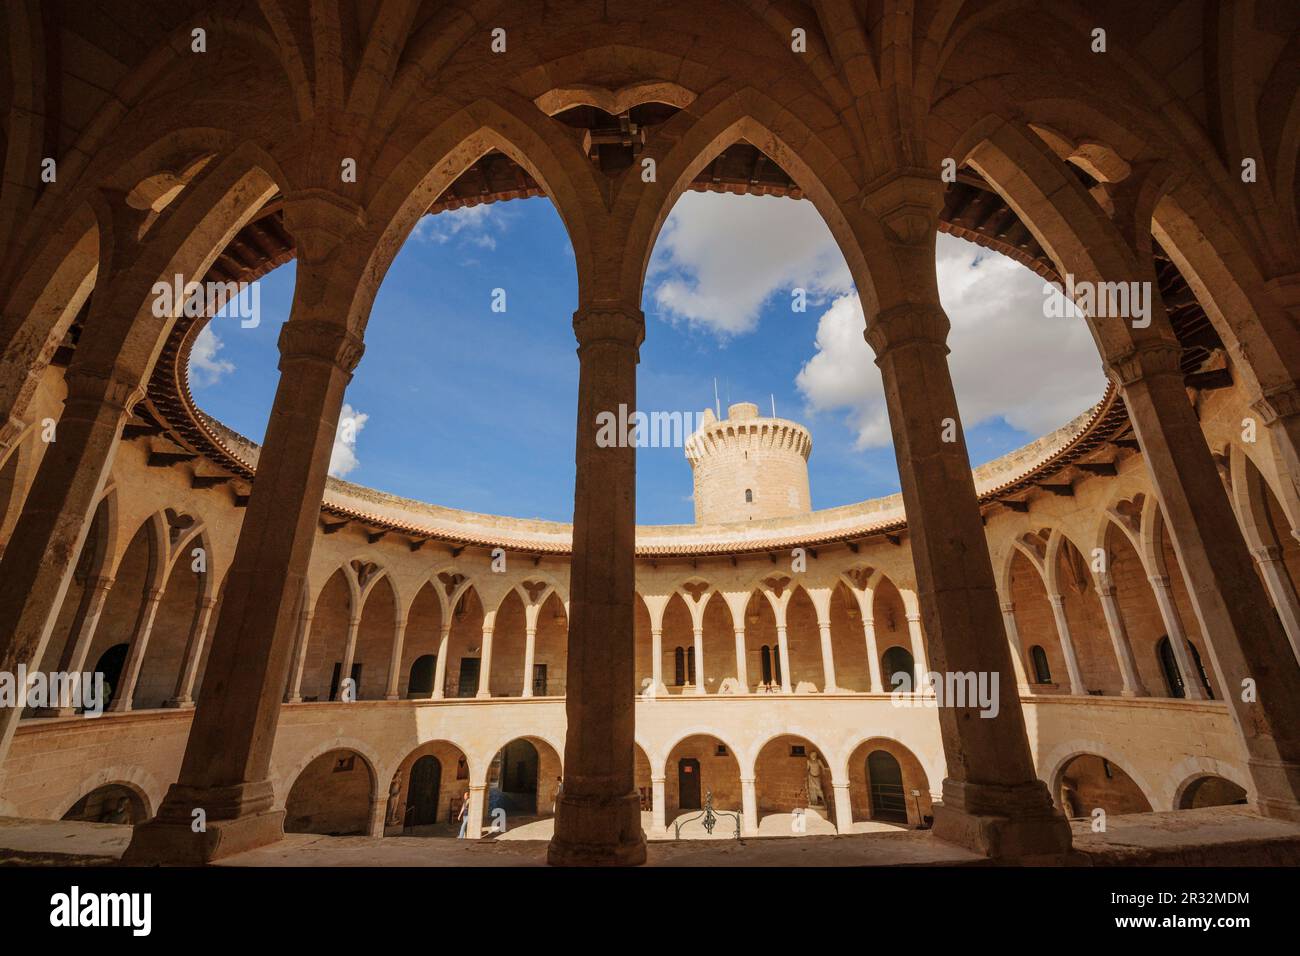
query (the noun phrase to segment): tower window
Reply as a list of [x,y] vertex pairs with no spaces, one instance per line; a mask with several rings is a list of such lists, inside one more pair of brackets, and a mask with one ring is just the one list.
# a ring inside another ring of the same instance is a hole
[[753,503],[753,494],[752,489],[745,489],[745,499],[746,503]]

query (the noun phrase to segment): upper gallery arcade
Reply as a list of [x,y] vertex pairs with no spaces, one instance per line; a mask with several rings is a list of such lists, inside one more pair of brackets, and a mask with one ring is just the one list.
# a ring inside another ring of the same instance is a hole
[[[8,3],[0,279],[0,669],[112,673],[109,715],[89,722],[70,708],[0,709],[0,813],[136,823],[128,861],[204,862],[277,840],[286,829],[382,834],[446,821],[466,791],[471,836],[502,798],[553,821],[552,863],[637,863],[707,791],[751,833],[804,805],[842,833],[869,819],[933,825],[937,837],[1001,860],[1068,851],[1068,816],[1248,801],[1260,815],[1300,820],[1300,517],[1297,187],[1299,14],[1287,5],[906,3],[473,4],[191,0],[105,11],[55,3]],[[399,498],[326,477],[346,387],[363,354],[376,291],[422,216],[537,194],[553,202],[575,252],[578,367],[572,523],[481,515]],[[599,414],[636,405],[645,277],[654,243],[676,199],[689,190],[796,197],[816,207],[843,254],[866,316],[862,346],[883,382],[902,493],[815,511],[805,466],[812,438],[803,426],[739,402],[689,437],[696,524],[635,526],[636,447],[596,440]],[[1093,408],[1022,449],[972,469],[958,413],[934,262],[939,231],[970,241],[1064,285],[1137,284],[1147,295],[1143,321],[1097,309],[1084,316],[1110,383]],[[188,389],[188,358],[206,319],[155,305],[158,282],[250,282],[291,260],[297,275],[269,424],[259,447],[199,410]],[[995,675],[996,706],[926,706],[928,672]]]

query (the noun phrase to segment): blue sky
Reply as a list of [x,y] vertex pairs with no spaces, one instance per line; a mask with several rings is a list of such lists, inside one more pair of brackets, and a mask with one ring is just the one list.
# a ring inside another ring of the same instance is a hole
[[[345,479],[400,495],[469,510],[571,521],[578,362],[571,322],[577,298],[574,258],[562,223],[549,200],[539,197],[425,217],[396,258],[377,296],[366,336],[366,353],[347,391],[345,413],[355,424],[354,441],[337,443],[331,470]],[[812,205],[798,200],[691,193],[681,198],[656,246],[644,296],[647,327],[638,380],[640,410],[697,412],[713,405],[715,376],[723,404],[748,400],[808,425],[813,436],[810,476],[814,508],[831,507],[898,491],[898,481],[876,369],[861,334],[862,318],[842,257]],[[1080,320],[1044,318],[1042,282],[1022,267],[961,240],[940,236],[938,260],[944,304],[953,322],[951,363],[974,464],[996,457],[1063,423],[1099,398],[1105,385],[1096,351]],[[295,269],[290,263],[261,280],[258,327],[218,316],[198,343],[191,364],[191,386],[200,407],[256,442],[263,437],[278,374],[276,339],[290,308]],[[693,519],[691,471],[679,447],[638,450],[638,522],[687,524]],[[791,310],[791,288],[808,290],[806,312]],[[506,290],[506,312],[491,309],[495,288]]]

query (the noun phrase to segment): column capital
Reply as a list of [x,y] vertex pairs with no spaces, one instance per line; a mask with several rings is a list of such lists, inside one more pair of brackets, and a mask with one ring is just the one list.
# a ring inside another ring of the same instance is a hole
[[359,362],[364,352],[364,343],[360,337],[344,326],[333,322],[315,320],[291,319],[282,326],[278,343],[282,362],[301,360],[331,364],[350,375]]
[[573,314],[573,328],[581,350],[589,346],[605,344],[627,348],[638,349],[644,340],[645,332],[644,314],[639,308],[614,304],[581,307]]
[[1015,605],[1013,601],[1004,601],[1000,603],[1000,609],[1005,614],[1010,614],[1014,612]]
[[151,603],[158,603],[163,597],[165,592],[165,588],[151,588],[146,591],[146,600]]
[[1107,582],[1100,582],[1095,585],[1095,590],[1099,597],[1104,598],[1113,598],[1116,593],[1116,589],[1113,583]]
[[1168,589],[1170,586],[1170,580],[1168,576],[1162,575],[1150,575],[1148,578],[1149,582],[1155,587],[1163,589]]
[[1060,594],[1048,594],[1049,601],[1054,608],[1064,608],[1064,597]]
[[888,352],[906,345],[927,345],[940,347],[947,353],[946,338],[950,328],[950,322],[942,307],[937,304],[905,303],[880,311],[869,321],[863,337],[876,354],[878,363]]
[[351,199],[331,190],[322,188],[307,188],[288,192],[285,197],[284,212],[286,227],[294,238],[300,255],[306,260],[317,262],[326,258],[339,248],[348,237],[354,235],[365,223],[365,213],[363,207]]
[[1177,342],[1160,340],[1141,344],[1128,351],[1103,362],[1104,371],[1118,386],[1125,387],[1147,378],[1164,375],[1182,374],[1181,368],[1182,348]]
[[95,590],[110,591],[114,583],[114,578],[104,575],[92,575],[86,579],[85,586],[85,590]]
[[861,206],[880,220],[898,242],[914,246],[932,240],[937,230],[939,213],[942,208],[945,185],[932,169],[918,168],[903,168],[890,171],[867,185],[861,193]]
[[109,406],[127,413],[145,396],[145,388],[142,384],[123,377],[117,371],[98,368],[79,367],[75,364],[67,370],[65,377],[67,392],[64,404],[69,406],[79,403],[90,403]]
[[1300,414],[1300,389],[1293,381],[1265,389],[1261,397],[1250,405],[1252,410],[1256,412],[1267,427],[1279,420]]
[[1263,563],[1280,561],[1282,555],[1282,551],[1280,547],[1274,546],[1264,546],[1251,549],[1251,553],[1257,562]]

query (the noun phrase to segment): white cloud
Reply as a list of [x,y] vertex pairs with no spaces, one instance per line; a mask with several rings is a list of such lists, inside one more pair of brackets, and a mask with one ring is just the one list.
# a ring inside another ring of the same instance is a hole
[[754,330],[764,303],[775,294],[788,296],[792,288],[803,287],[814,302],[853,289],[848,269],[826,225],[811,202],[775,197],[757,197],[688,192],[680,198],[664,226],[650,270],[651,301],[668,319],[707,329],[723,338]]
[[[1084,320],[1044,317],[1044,280],[1007,257],[981,249],[964,240],[940,234],[936,254],[940,299],[951,321],[949,362],[964,425],[969,428],[1000,415],[1011,425],[1037,436],[1059,427],[1099,399],[1106,386],[1097,352]],[[821,317],[816,338],[816,353],[800,371],[795,382],[814,411],[847,410],[861,447],[888,445],[890,437],[880,377],[872,352],[862,339],[863,316],[856,296],[839,297]]]
[[368,414],[358,412],[349,404],[345,403],[342,409],[331,454],[328,473],[333,477],[342,478],[354,470],[360,463],[355,450],[358,436],[369,418]]
[[496,249],[496,234],[504,231],[507,218],[496,203],[483,203],[475,206],[463,207],[425,216],[418,222],[414,234],[417,238],[442,244],[455,240],[462,245],[469,245],[491,251]]
[[235,370],[234,362],[217,358],[217,354],[224,346],[209,324],[204,327],[195,339],[191,349],[189,371],[193,384],[200,387],[213,385],[225,375]]

